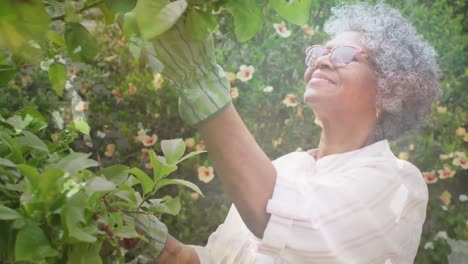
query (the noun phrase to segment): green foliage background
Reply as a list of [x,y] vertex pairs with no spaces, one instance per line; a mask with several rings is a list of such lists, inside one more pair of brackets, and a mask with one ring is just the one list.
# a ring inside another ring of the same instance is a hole
[[[158,141],[152,148],[160,152],[160,140],[174,138],[194,138],[197,144],[201,143],[197,131],[184,125],[178,117],[176,92],[166,80],[160,89],[153,84],[156,67],[149,48],[136,38],[126,37],[119,26],[106,14],[106,10],[131,11],[133,1],[122,1],[130,6],[99,5],[101,12],[75,12],[83,6],[66,5],[64,17],[54,16],[72,23],[80,22],[90,30],[93,39],[86,42],[91,53],[74,52],[78,47],[69,44],[86,34],[60,27],[60,23],[52,25],[64,33],[64,38],[51,34],[47,46],[55,52],[47,52],[39,58],[31,55],[33,62],[18,58],[16,65],[24,65],[17,69],[14,81],[1,86],[0,109],[3,116],[27,107],[36,109],[46,117],[50,129],[41,136],[46,139],[59,130],[52,113],[56,110],[68,125],[76,115],[84,115],[91,128],[90,137],[80,136],[73,144],[73,150],[89,153],[105,167],[116,164],[139,167],[147,172],[148,158],[142,155],[143,145],[134,139],[141,128],[148,129],[148,134],[157,134]],[[240,43],[257,25],[248,25],[255,22],[244,21],[233,4],[215,16],[219,25],[215,34],[217,62],[228,72],[236,73],[241,65],[252,65],[256,68],[252,79],[246,82],[236,80],[231,84],[238,89],[239,97],[234,99],[234,104],[248,127],[269,157],[274,159],[295,150],[299,147],[305,150],[317,147],[321,127],[314,124],[314,114],[302,102],[304,64],[304,50],[309,45],[322,42],[328,38],[322,31],[323,23],[329,16],[331,7],[343,2],[355,1],[311,1],[310,17],[307,23],[316,31],[312,36],[304,34],[300,26],[285,22],[292,35],[286,39],[277,34],[272,24],[285,20],[273,9],[265,5],[267,1],[242,1],[254,3],[263,13],[263,26],[250,40]],[[451,250],[447,240],[434,238],[439,231],[445,231],[451,239],[468,241],[467,205],[458,198],[460,194],[468,194],[468,175],[466,170],[451,164],[453,157],[443,161],[438,155],[459,152],[466,153],[467,145],[466,137],[455,135],[458,128],[468,129],[466,84],[468,80],[467,57],[467,22],[465,1],[443,0],[430,1],[420,0],[388,0],[389,4],[397,8],[411,21],[422,35],[434,45],[439,55],[438,61],[443,72],[442,86],[445,93],[423,129],[410,132],[398,140],[390,143],[394,154],[405,153],[410,161],[424,172],[441,170],[446,163],[456,172],[454,177],[429,185],[430,199],[425,226],[415,263],[447,263]],[[185,243],[203,245],[209,236],[224,219],[230,204],[217,177],[209,183],[198,181],[197,167],[212,165],[204,154],[182,164],[175,176],[196,183],[206,196],[197,198],[191,191],[168,188],[167,193],[181,198],[181,212],[176,216],[165,215],[161,218],[168,226],[171,234]],[[49,78],[50,72],[40,69],[39,65],[49,60],[57,61],[63,58],[54,56],[68,49],[75,58],[64,57],[67,74],[65,78]],[[282,103],[287,94],[295,94],[298,102],[297,107],[288,107]],[[78,113],[74,110],[77,100],[89,101],[89,110]],[[452,196],[446,210],[442,208],[443,203],[439,197],[446,189]],[[23,31],[33,39],[37,38],[26,26]],[[263,89],[269,84],[274,90],[267,94]],[[2,67],[0,74],[10,74],[9,68]],[[71,88],[63,90],[63,83],[68,80]],[[109,155],[109,145],[115,145],[115,151]],[[433,243],[434,249],[425,249],[428,242]],[[35,52],[29,48],[25,51],[28,56]],[[80,28],[81,24],[70,24]],[[51,88],[58,84],[61,88]]]

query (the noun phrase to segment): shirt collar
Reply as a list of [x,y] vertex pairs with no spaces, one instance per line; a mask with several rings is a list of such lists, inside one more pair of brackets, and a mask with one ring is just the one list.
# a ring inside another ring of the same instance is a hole
[[[316,167],[321,168],[327,168],[332,169],[335,167],[342,167],[347,163],[353,160],[364,158],[373,158],[394,157],[394,154],[392,153],[387,139],[385,139],[380,141],[373,143],[362,148],[346,152],[328,155],[317,160],[316,160],[307,152],[302,152],[306,155],[314,162]],[[310,150],[313,151],[317,150],[317,148]]]

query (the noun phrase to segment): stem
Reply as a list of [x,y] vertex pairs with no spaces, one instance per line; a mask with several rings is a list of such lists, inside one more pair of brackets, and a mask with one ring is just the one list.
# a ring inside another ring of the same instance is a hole
[[[89,4],[84,6],[83,8],[78,11],[78,13],[81,13],[87,10],[97,6],[104,2],[104,0],[97,0]],[[65,14],[57,16],[51,18],[52,21],[60,20],[64,20],[65,16]]]

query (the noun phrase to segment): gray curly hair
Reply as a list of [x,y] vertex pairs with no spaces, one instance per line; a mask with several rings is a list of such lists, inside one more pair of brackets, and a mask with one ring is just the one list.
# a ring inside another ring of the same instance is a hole
[[356,31],[363,32],[363,44],[369,51],[371,57],[376,66],[375,70],[378,80],[376,104],[382,111],[376,128],[375,135],[375,140],[388,139],[394,139],[407,131],[421,126],[429,115],[432,103],[443,95],[438,82],[441,75],[436,60],[436,50],[418,34],[413,26],[395,9],[381,2],[373,6],[365,3],[352,4],[343,4],[332,9],[333,16],[325,23],[325,32],[333,37],[340,33],[347,31]]

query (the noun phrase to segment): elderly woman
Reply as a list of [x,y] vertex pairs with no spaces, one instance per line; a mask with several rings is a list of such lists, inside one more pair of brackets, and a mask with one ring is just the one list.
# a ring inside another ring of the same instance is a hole
[[183,119],[197,126],[206,143],[208,152],[226,191],[234,202],[225,221],[210,237],[205,247],[183,245],[167,234],[164,225],[156,220],[144,219],[146,235],[155,242],[133,252],[162,263],[413,263],[418,248],[428,200],[428,191],[420,171],[408,161],[398,159],[391,151],[387,140],[395,138],[422,123],[430,111],[432,102],[440,95],[435,51],[396,10],[383,3],[373,6],[362,3],[354,5],[343,5],[333,9],[333,15],[325,25],[325,31],[332,37],[327,43],[307,47],[305,59],[306,68],[304,76],[305,84],[304,100],[322,122],[323,128],[318,147],[305,152],[293,152],[271,161],[254,140],[231,103],[228,93],[229,85],[221,69],[215,66],[210,38],[202,44],[192,43],[186,38],[180,25],[154,42],[159,55],[165,66],[164,73],[178,85],[181,93],[179,107]]

